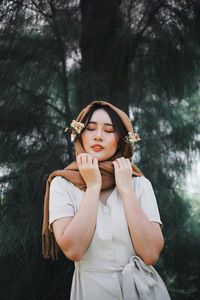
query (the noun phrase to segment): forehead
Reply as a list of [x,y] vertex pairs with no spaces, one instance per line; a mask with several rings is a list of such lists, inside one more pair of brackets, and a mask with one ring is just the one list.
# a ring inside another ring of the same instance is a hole
[[92,115],[91,119],[90,120],[91,122],[104,123],[108,123],[112,124],[112,121],[108,113],[103,109],[97,109]]

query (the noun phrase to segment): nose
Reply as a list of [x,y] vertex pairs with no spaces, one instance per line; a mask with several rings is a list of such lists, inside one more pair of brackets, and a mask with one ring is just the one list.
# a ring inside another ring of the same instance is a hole
[[101,130],[97,130],[95,134],[94,139],[96,141],[103,141],[102,132]]
[[95,137],[94,140],[97,141],[102,141],[104,140],[100,137]]

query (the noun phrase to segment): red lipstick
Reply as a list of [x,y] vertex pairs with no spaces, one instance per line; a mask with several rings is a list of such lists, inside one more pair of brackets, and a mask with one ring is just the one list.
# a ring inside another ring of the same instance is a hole
[[98,144],[93,145],[92,147],[95,152],[99,152],[103,150],[104,148],[104,147]]

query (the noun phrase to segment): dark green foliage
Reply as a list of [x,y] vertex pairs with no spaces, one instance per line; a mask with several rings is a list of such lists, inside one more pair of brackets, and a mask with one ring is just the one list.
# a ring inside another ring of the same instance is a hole
[[[198,199],[189,198],[185,193],[185,172],[191,167],[192,153],[200,150],[199,132],[200,126],[199,117],[200,113],[199,94],[200,33],[199,29],[200,11],[199,1],[128,1],[80,1],[80,5],[74,1],[35,0],[0,1],[0,3],[0,126],[0,161],[2,173],[0,180],[1,187],[0,214],[0,277],[1,299],[8,300],[29,299],[33,300],[68,299],[69,297],[73,264],[60,253],[58,261],[44,260],[41,255],[41,231],[44,189],[47,176],[53,170],[61,168],[73,160],[72,146],[63,133],[64,127],[68,125],[80,109],[93,99],[103,98],[132,113],[134,117],[133,123],[142,139],[136,149],[135,160],[147,178],[151,180],[157,197],[164,228],[165,248],[160,260],[156,267],[164,279],[174,300],[188,300],[199,299],[200,264],[199,259],[200,250],[199,229],[200,212]],[[73,57],[73,67],[68,66]]]

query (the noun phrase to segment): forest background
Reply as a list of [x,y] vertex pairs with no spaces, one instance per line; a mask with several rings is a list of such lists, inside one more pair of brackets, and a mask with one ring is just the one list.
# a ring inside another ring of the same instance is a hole
[[1,188],[0,209],[0,296],[2,300],[34,300],[69,299],[73,264],[60,253],[58,261],[44,260],[41,254],[41,231],[45,182],[49,173],[54,170],[62,168],[74,159],[73,146],[63,131],[83,107],[93,99],[106,99],[130,114],[135,130],[142,138],[136,149],[134,161],[152,183],[155,191],[164,227],[165,248],[156,267],[166,284],[173,300],[200,300],[200,243],[199,228],[200,222],[199,197],[186,193],[185,175],[190,170],[193,159],[200,151],[200,103],[199,99],[200,59],[200,2],[196,0],[139,0],[102,0],[60,1],[52,0],[10,0],[0,2],[0,163],[1,171],[0,184]]

